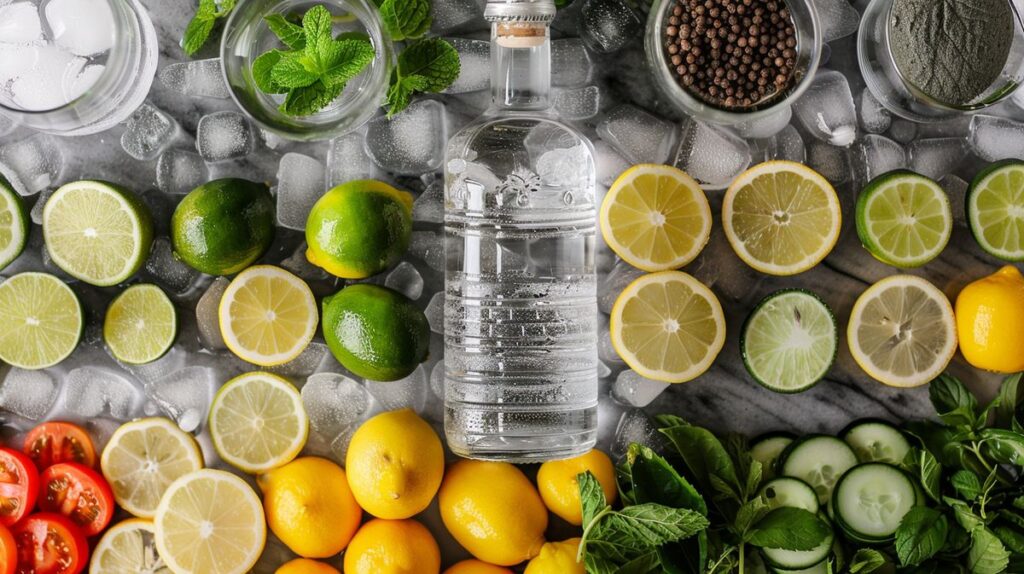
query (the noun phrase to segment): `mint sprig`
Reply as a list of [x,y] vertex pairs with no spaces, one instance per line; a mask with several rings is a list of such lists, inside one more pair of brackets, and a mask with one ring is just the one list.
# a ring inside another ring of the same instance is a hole
[[228,16],[235,6],[236,0],[222,0],[219,4],[214,0],[200,0],[199,5],[195,14],[188,24],[184,33],[181,44],[186,55],[191,56],[200,50],[209,38],[215,26],[217,20]]
[[406,108],[409,104],[413,95],[418,92],[440,92],[452,84],[459,76],[461,67],[458,53],[450,43],[438,38],[429,38],[414,42],[404,49],[398,57],[398,63],[392,73],[386,99],[388,110],[387,117],[392,117]]
[[421,38],[429,29],[432,21],[430,0],[384,0],[379,9],[383,24],[393,41]]

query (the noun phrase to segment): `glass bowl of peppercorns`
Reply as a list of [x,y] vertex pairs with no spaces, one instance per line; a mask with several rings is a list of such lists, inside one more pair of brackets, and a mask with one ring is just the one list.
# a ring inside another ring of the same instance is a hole
[[647,24],[645,46],[648,62],[662,91],[682,111],[706,121],[727,125],[750,121],[773,114],[796,100],[808,87],[819,64],[822,46],[822,38],[817,14],[811,0],[655,0]]

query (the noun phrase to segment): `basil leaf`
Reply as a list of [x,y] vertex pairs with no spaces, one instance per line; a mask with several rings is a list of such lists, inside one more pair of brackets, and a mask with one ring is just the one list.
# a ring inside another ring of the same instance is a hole
[[705,490],[712,489],[716,483],[719,491],[727,484],[734,493],[740,489],[733,461],[720,441],[709,431],[703,428],[694,426],[676,426],[660,429],[675,447],[695,478]]
[[1021,372],[1005,377],[1000,387],[1000,390],[996,398],[998,404],[994,409],[994,426],[1001,428],[1011,428],[1016,412],[1017,407],[1022,403],[1022,389],[1020,384],[1022,376]]
[[654,416],[654,423],[659,430],[680,426],[691,426],[684,419],[678,416],[669,414],[660,414]]
[[430,0],[384,0],[379,9],[382,21],[393,41],[399,41],[418,38],[422,36],[429,30],[431,23],[431,7]]
[[826,524],[815,514],[801,508],[781,507],[769,512],[761,519],[754,524],[752,532],[749,533],[747,541],[754,546],[769,548],[776,548],[795,551],[806,551],[815,549],[825,541],[831,532],[830,527]]
[[284,16],[278,13],[264,16],[264,19],[272,32],[287,46],[293,50],[303,50],[306,45],[306,38],[303,28],[286,20]]
[[1002,429],[987,428],[981,431],[981,438],[983,442],[984,452],[987,456],[1000,463],[1020,466],[1024,466],[1024,436],[1016,432]]
[[974,396],[957,378],[944,373],[932,381],[929,390],[930,399],[940,419],[948,425],[958,427],[974,427],[977,421],[978,404]]
[[945,516],[937,510],[922,506],[918,506],[911,509],[903,518],[895,534],[895,548],[901,563],[905,566],[915,566],[932,557],[942,549],[946,541],[948,530],[948,522]]
[[876,550],[863,548],[857,550],[853,556],[849,568],[850,574],[870,574],[884,565],[886,561],[885,556]]
[[969,500],[974,500],[981,494],[982,488],[981,481],[975,473],[969,470],[964,469],[956,472],[950,479],[950,483],[962,498]]
[[998,574],[1006,570],[1009,560],[1010,554],[998,537],[985,527],[980,527],[971,531],[972,543],[967,556],[967,564],[969,571],[973,574]]

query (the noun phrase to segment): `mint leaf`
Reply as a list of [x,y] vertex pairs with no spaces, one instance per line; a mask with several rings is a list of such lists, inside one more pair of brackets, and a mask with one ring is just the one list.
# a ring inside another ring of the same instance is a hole
[[301,50],[305,48],[306,43],[306,39],[303,28],[285,19],[283,15],[275,13],[265,16],[264,19],[272,32],[287,46],[293,50]]
[[1008,565],[1010,554],[998,537],[985,527],[979,527],[971,531],[972,544],[968,552],[967,563],[969,571],[973,574],[998,574],[1004,571]]
[[870,549],[859,549],[854,555],[851,560],[849,568],[850,574],[870,574],[884,565],[886,561],[884,556],[876,550]]
[[747,541],[755,546],[769,548],[777,548],[796,551],[806,551],[815,549],[827,539],[831,532],[829,526],[814,514],[804,509],[789,507],[780,507],[771,511],[753,525],[753,530],[749,533]]
[[978,403],[975,398],[957,378],[944,373],[932,381],[929,390],[930,399],[940,419],[948,425],[958,427],[972,427],[976,424]]
[[278,50],[271,50],[258,57],[253,63],[252,71],[253,77],[258,89],[264,93],[273,94],[286,93],[287,89],[273,81],[272,76],[272,70],[285,54]]
[[431,23],[431,9],[430,0],[384,0],[380,7],[380,13],[383,23],[393,41],[399,41],[421,37],[429,30]]
[[902,565],[907,566],[915,566],[932,557],[942,549],[946,541],[948,530],[948,522],[945,516],[937,510],[922,506],[918,506],[911,509],[903,518],[896,532],[895,539],[895,549]]
[[409,46],[399,55],[398,64],[393,72],[386,100],[388,108],[388,117],[392,117],[403,110],[410,103],[412,95],[417,92],[440,92],[452,84],[460,73],[460,62],[457,51],[446,41],[436,38],[417,41]]
[[675,447],[694,476],[706,491],[710,490],[739,492],[740,487],[732,459],[720,441],[709,431],[703,428],[694,426],[676,426],[660,429]]
[[304,14],[302,22],[302,27],[305,35],[306,47],[315,46],[320,39],[326,37],[331,38],[332,21],[330,12],[322,5],[316,5]]
[[320,80],[308,86],[293,89],[288,92],[284,103],[280,107],[281,112],[294,116],[304,116],[311,115],[324,108],[340,95],[346,84],[326,85]]
[[188,24],[184,33],[181,44],[186,55],[191,56],[200,50],[209,38],[217,19],[226,17],[233,9],[235,5],[235,0],[222,0],[219,9],[215,0],[200,0],[196,13]]
[[624,538],[630,540],[634,547],[649,548],[687,538],[705,529],[709,524],[708,520],[698,512],[686,509],[675,509],[654,503],[645,503],[627,507],[616,513],[609,515],[602,524],[602,539]]
[[372,45],[368,42],[351,39],[344,40],[334,40],[322,48],[321,58],[324,66],[323,75],[326,83],[346,82],[358,75],[368,65],[372,62],[376,54]]
[[1016,554],[1024,554],[1024,535],[1017,529],[1007,526],[1000,525],[992,528],[993,532],[1000,540],[1007,549]]
[[950,478],[950,482],[962,498],[969,500],[974,500],[981,494],[982,488],[981,482],[975,473],[969,470],[959,470]]
[[599,482],[591,472],[587,471],[576,476],[582,507],[582,521],[584,526],[589,525],[594,519],[607,505],[603,490]]
[[390,85],[386,98],[386,104],[388,107],[388,117],[392,117],[406,108],[409,104],[414,93],[418,91],[422,91],[426,85],[426,80],[421,76],[414,76],[400,80],[396,82],[393,74],[392,79],[393,83]]
[[278,85],[288,89],[306,87],[318,81],[320,77],[316,72],[310,70],[308,62],[304,61],[305,59],[303,55],[298,55],[294,52],[285,55],[275,64],[271,72],[272,81]]
[[1024,435],[1009,430],[988,428],[981,431],[981,438],[985,447],[984,451],[987,456],[999,463],[1020,466],[1024,466]]

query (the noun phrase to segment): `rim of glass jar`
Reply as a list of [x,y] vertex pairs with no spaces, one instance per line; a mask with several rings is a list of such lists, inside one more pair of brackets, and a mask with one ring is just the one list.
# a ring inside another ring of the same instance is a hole
[[[885,49],[893,70],[903,85],[912,96],[928,106],[942,110],[956,112],[972,112],[982,110],[997,104],[1013,94],[1021,85],[1021,81],[1006,80],[1005,84],[987,97],[977,102],[968,104],[954,104],[942,101],[929,95],[919,88],[905,76],[896,63],[892,48],[892,11],[895,4],[894,0],[885,0],[889,3],[884,13],[885,23]],[[1013,14],[1013,20],[1016,33],[1024,31],[1024,21],[1016,3],[1012,0],[1006,0]]]
[[[240,59],[246,59],[235,55],[233,36],[237,29],[252,25],[252,19],[241,20],[246,17],[244,7],[248,5],[279,5],[288,0],[240,0],[225,23],[219,51],[222,65],[222,76],[236,105],[261,128],[285,138],[297,141],[317,141],[339,136],[357,129],[376,114],[383,102],[394,61],[394,48],[391,39],[385,32],[377,12],[364,0],[326,0],[332,4],[349,7],[355,4],[361,13],[355,13],[356,17],[366,29],[377,54],[375,60],[383,59],[383,66],[374,66],[378,71],[371,80],[375,86],[373,90],[362,89],[366,94],[342,104],[341,108],[331,111],[339,117],[332,121],[316,121],[309,119],[318,116],[291,117],[279,112],[275,109],[271,112],[256,102],[250,105],[248,94],[239,94],[245,90],[232,83],[230,66]],[[245,65],[241,71],[246,87],[258,98],[260,94],[252,78],[251,68]],[[254,21],[259,22],[272,10],[264,10]],[[258,113],[254,113],[253,107],[257,108]]]
[[670,8],[676,0],[655,0],[648,17],[645,33],[645,51],[648,67],[654,70],[654,75],[663,93],[681,110],[701,120],[724,125],[733,125],[756,120],[773,115],[783,108],[792,105],[809,87],[819,66],[823,42],[820,23],[816,9],[810,0],[786,0],[788,4],[799,4],[809,14],[811,25],[809,30],[802,30],[798,25],[797,32],[802,43],[805,35],[811,40],[808,63],[802,78],[789,92],[785,97],[764,108],[747,112],[733,112],[709,105],[696,98],[679,85],[668,66],[663,39],[664,22]]

